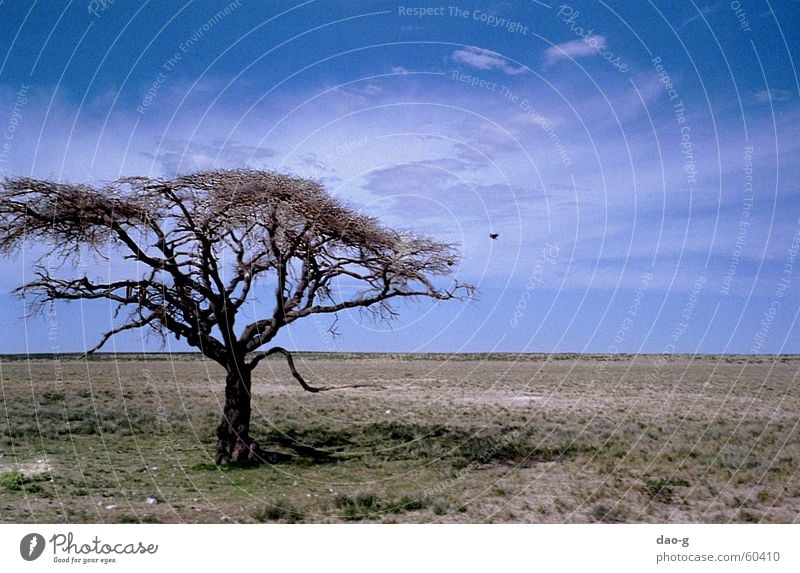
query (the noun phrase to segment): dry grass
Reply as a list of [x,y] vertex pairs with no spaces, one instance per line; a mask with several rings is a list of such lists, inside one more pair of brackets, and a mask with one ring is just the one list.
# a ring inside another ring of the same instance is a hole
[[253,433],[265,447],[294,454],[294,462],[256,468],[216,468],[211,461],[222,396],[222,374],[215,366],[190,357],[106,360],[5,360],[1,362],[2,402],[0,410],[0,522],[480,522],[800,522],[800,395],[797,357],[626,357],[530,356],[521,361],[507,356],[364,356],[345,359],[306,355],[298,364],[311,383],[373,383],[382,387],[308,395],[294,385],[282,361],[265,361],[256,372]]

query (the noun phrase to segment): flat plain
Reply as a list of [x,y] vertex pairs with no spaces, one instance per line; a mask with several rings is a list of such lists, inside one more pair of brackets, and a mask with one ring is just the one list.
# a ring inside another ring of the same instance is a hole
[[90,360],[67,357],[0,357],[0,521],[15,523],[113,522],[131,523],[318,522],[623,523],[800,523],[800,356],[374,355],[303,354],[295,362],[311,384],[363,383],[368,387],[304,394],[280,359],[264,361],[254,373],[252,434],[263,447],[290,455],[288,462],[250,467],[216,467],[212,461],[223,396],[224,372],[217,366],[193,355],[99,356]]

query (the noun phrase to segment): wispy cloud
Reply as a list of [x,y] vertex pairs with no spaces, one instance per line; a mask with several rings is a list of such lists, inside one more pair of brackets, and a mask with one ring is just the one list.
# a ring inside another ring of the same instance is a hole
[[771,89],[765,90],[758,91],[755,95],[756,100],[762,103],[777,102],[782,102],[790,100],[792,97],[792,92],[784,89]]
[[678,28],[678,29],[682,29],[694,22],[705,18],[705,16],[717,11],[719,5],[709,5],[699,9],[699,12],[689,17],[682,22]]
[[516,75],[526,72],[525,68],[513,66],[508,60],[493,52],[475,47],[469,47],[454,51],[452,55],[452,60],[483,70],[487,70],[498,69],[509,75]]
[[565,59],[572,59],[599,54],[595,46],[604,44],[606,40],[605,36],[595,35],[591,35],[579,40],[575,40],[552,46],[544,51],[545,60],[545,64],[550,65]]
[[243,164],[255,168],[263,168],[267,160],[275,155],[275,151],[263,147],[250,145],[239,142],[216,140],[209,144],[195,141],[177,141],[169,139],[164,141],[156,152],[143,152],[146,156],[152,158],[167,175],[172,175],[206,169],[239,167]]

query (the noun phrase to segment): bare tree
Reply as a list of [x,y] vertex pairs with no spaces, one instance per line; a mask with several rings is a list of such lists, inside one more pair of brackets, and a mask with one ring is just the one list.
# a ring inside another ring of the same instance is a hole
[[[8,256],[26,240],[47,248],[36,269],[36,279],[16,289],[20,295],[32,295],[35,307],[59,300],[106,299],[115,303],[123,324],[105,333],[92,353],[121,331],[148,327],[163,337],[174,334],[226,369],[225,407],[217,432],[216,463],[268,461],[268,455],[249,435],[251,412],[251,372],[262,359],[278,352],[286,356],[295,379],[310,393],[332,388],[309,386],[295,368],[290,353],[281,347],[263,349],[285,325],[312,314],[331,314],[354,308],[366,309],[383,319],[397,315],[391,303],[398,298],[429,297],[440,300],[470,298],[474,288],[455,282],[449,289],[436,286],[434,277],[449,275],[460,256],[452,245],[389,229],[338,202],[316,182],[271,172],[244,170],[215,170],[167,180],[138,177],[124,178],[99,188],[26,178],[5,179],[0,197],[0,252]],[[68,268],[91,250],[137,262],[131,277],[99,281],[76,275],[57,277],[50,273]],[[243,325],[236,322],[257,280],[275,288],[272,314]],[[359,287],[350,298],[341,298],[342,286]],[[55,257],[63,263],[50,268],[41,263]]]

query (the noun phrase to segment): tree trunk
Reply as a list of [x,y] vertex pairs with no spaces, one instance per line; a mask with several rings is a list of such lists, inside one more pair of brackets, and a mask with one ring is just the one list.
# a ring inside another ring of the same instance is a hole
[[258,447],[249,436],[249,431],[251,412],[251,374],[249,369],[243,368],[229,367],[226,378],[225,401],[222,420],[217,430],[218,442],[215,460],[216,464],[259,462],[264,460],[257,459]]
[[292,456],[284,453],[265,451],[249,435],[249,431],[251,412],[251,369],[244,367],[237,368],[232,366],[227,369],[225,396],[225,403],[222,419],[217,430],[218,441],[215,459],[215,464],[257,464],[266,463],[273,464],[291,460]]

